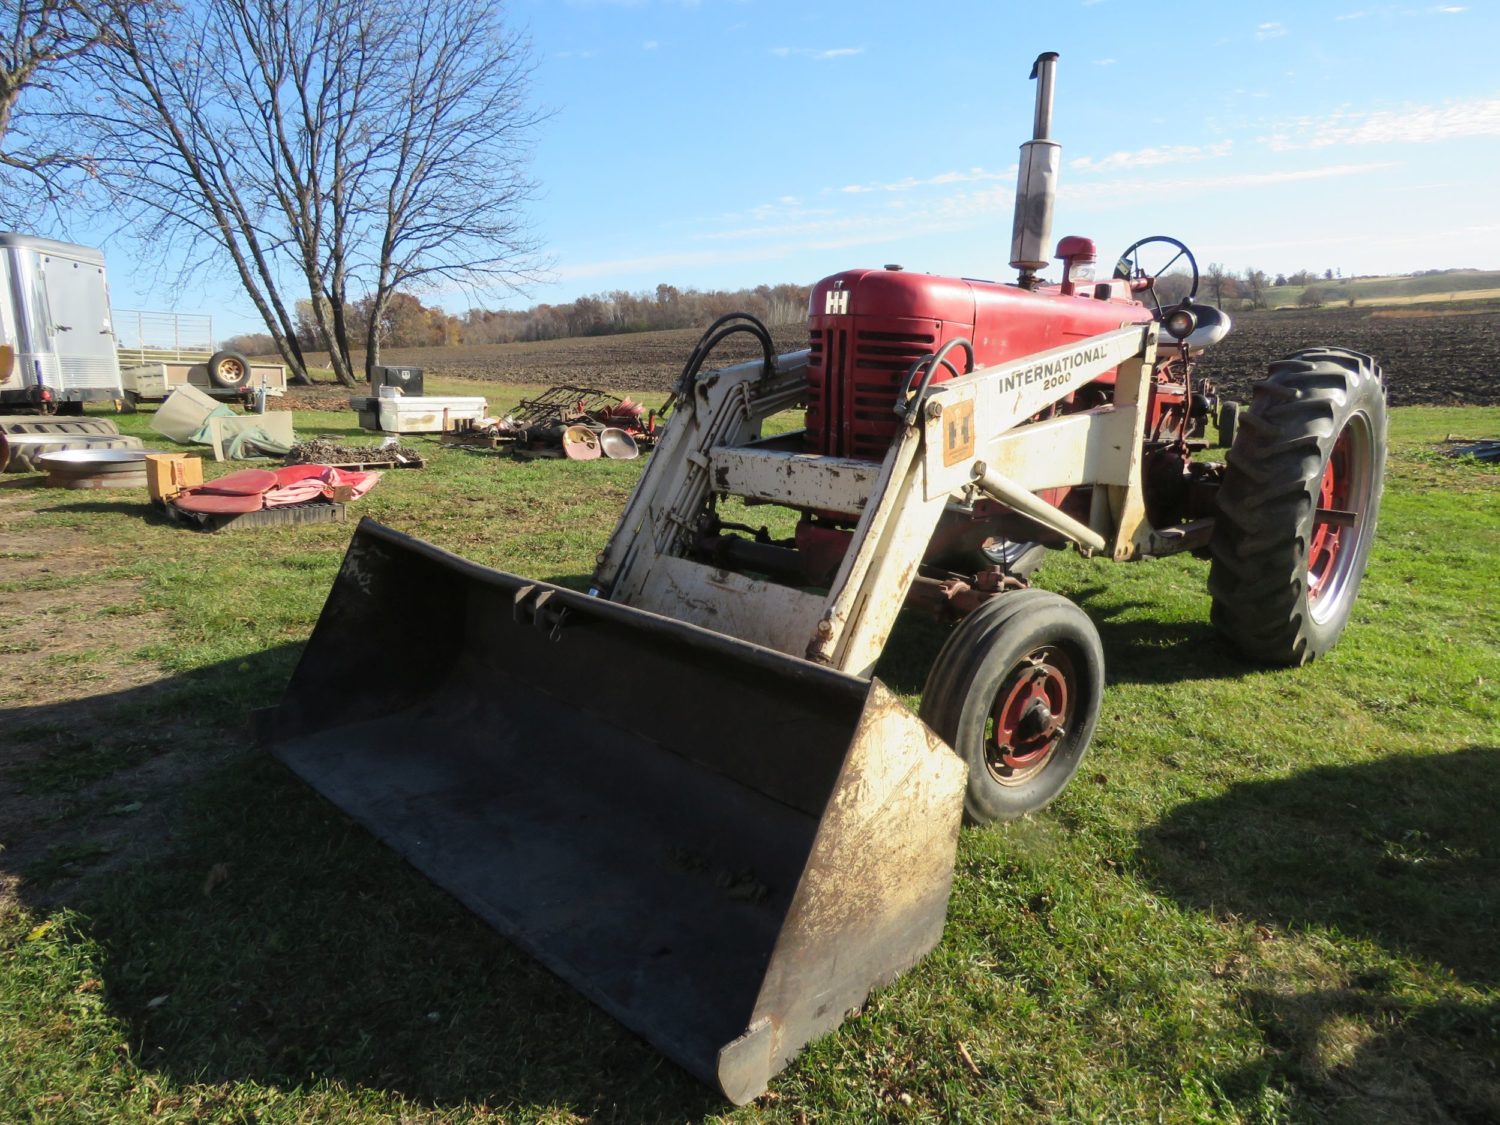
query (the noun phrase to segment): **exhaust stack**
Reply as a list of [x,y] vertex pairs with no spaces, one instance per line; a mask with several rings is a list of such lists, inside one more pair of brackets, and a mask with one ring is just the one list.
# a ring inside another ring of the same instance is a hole
[[1036,272],[1047,265],[1046,249],[1049,240],[1060,165],[1060,145],[1050,138],[1055,68],[1059,53],[1047,51],[1036,58],[1030,77],[1038,81],[1033,138],[1021,145],[1013,234],[1011,266],[1019,271],[1018,285],[1030,290],[1036,283]]

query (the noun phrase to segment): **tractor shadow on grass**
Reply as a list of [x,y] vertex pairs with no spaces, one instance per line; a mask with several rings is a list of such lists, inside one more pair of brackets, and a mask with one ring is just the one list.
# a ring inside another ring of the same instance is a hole
[[[290,1090],[334,1082],[396,1117],[473,1105],[532,1106],[595,1120],[687,1120],[724,1110],[726,1104],[481,922],[268,756],[252,749],[248,710],[278,699],[301,646],[288,645],[142,687],[71,703],[0,710],[0,729],[40,741],[22,779],[10,755],[0,760],[0,797],[54,777],[66,787],[65,761],[42,768],[60,731],[71,736],[65,753],[89,755],[100,768],[67,793],[64,820],[34,819],[32,839],[0,853],[0,876],[20,875],[19,900],[37,912],[73,911],[72,926],[99,943],[94,966],[108,1010],[122,1020],[139,1065],[180,1085],[247,1082]],[[111,727],[158,733],[149,761],[109,759],[102,732]],[[100,741],[79,746],[85,711]],[[132,849],[116,837],[121,831],[148,845]],[[166,740],[167,727],[193,722]]]
[[1484,986],[1500,984],[1500,954],[1493,940],[1500,900],[1500,748],[1473,745],[1447,754],[1401,755],[1361,765],[1313,768],[1283,780],[1243,782],[1219,797],[1183,805],[1141,835],[1141,848],[1152,881],[1192,907],[1230,913],[1287,928],[1322,927],[1369,937],[1401,955],[1438,963],[1465,981]]
[[[1269,942],[1280,932],[1332,934],[1346,954],[1318,969],[1306,969],[1295,955],[1268,949],[1269,967],[1252,971],[1237,995],[1260,1026],[1269,1049],[1265,1059],[1222,1079],[1225,1089],[1263,1086],[1269,1069],[1306,1092],[1341,1120],[1500,1120],[1500,1004],[1495,1001],[1500,961],[1494,938],[1500,904],[1500,747],[1472,745],[1446,754],[1403,755],[1361,765],[1313,768],[1283,780],[1240,783],[1218,797],[1183,805],[1139,835],[1144,872],[1155,886],[1193,909],[1254,923]],[[1437,999],[1414,997],[1385,957],[1360,950],[1360,939],[1375,943],[1392,956],[1457,978]]]
[[[1104,648],[1107,683],[1139,683],[1162,684],[1190,680],[1233,679],[1265,671],[1266,667],[1240,659],[1207,619],[1186,621],[1140,620],[1137,611],[1155,609],[1151,603],[1111,600],[1118,595],[1102,584],[1075,591],[1069,596],[1087,612],[1099,632]],[[928,673],[952,626],[919,611],[903,611],[874,673],[898,693],[915,696],[921,692]]]
[[1165,684],[1188,680],[1234,679],[1265,671],[1267,666],[1244,660],[1214,627],[1207,616],[1186,620],[1162,620],[1158,603],[1118,600],[1120,592],[1102,584],[1077,590],[1071,596],[1091,617],[1104,645],[1107,683]]
[[37,509],[38,514],[80,514],[84,513],[127,516],[152,525],[168,525],[173,522],[156,503],[133,500],[94,500],[75,504],[61,504]]

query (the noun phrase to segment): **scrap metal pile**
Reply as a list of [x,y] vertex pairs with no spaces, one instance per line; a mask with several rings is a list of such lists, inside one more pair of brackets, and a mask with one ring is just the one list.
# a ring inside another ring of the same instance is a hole
[[343,466],[356,464],[369,465],[388,464],[394,467],[423,462],[423,457],[416,449],[398,444],[344,445],[329,437],[319,437],[294,444],[285,456],[288,465],[317,463],[326,465]]
[[489,425],[475,427],[466,433],[491,444],[508,443],[518,458],[564,457],[572,460],[633,459],[656,443],[660,427],[656,414],[628,397],[621,398],[598,389],[558,384],[532,399],[523,400],[505,417]]

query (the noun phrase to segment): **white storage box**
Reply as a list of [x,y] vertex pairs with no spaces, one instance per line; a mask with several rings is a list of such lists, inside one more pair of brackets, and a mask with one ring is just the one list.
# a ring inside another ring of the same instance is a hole
[[478,421],[488,415],[487,400],[479,397],[437,396],[406,396],[391,398],[367,398],[355,407],[359,412],[361,427],[397,434],[435,432],[453,429],[468,421]]

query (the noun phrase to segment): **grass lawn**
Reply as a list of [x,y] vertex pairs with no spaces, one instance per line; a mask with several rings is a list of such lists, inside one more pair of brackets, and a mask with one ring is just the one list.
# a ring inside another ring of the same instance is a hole
[[[353,523],[207,536],[168,526],[137,493],[0,489],[0,877],[24,877],[0,893],[0,1121],[771,1121],[1479,1121],[1500,1118],[1500,508],[1497,467],[1450,459],[1434,447],[1448,433],[1497,436],[1500,408],[1396,410],[1381,530],[1350,629],[1331,656],[1302,670],[1260,670],[1229,655],[1209,628],[1205,563],[1182,557],[1122,567],[1056,554],[1039,579],[1087,608],[1104,637],[1111,681],[1091,756],[1058,803],[1022,823],[963,832],[945,942],[932,955],[801,1057],[757,1103],[734,1112],[447,898],[250,744],[248,711],[275,702],[337,569]],[[519,462],[417,439],[430,467],[391,473],[356,509],[486,565],[575,585],[584,580],[639,470],[639,463]],[[918,619],[899,627],[878,673],[914,703],[942,630]],[[358,437],[350,414],[298,413],[299,433]],[[398,677],[414,653],[369,653],[371,678]],[[123,429],[149,435],[146,414],[121,419]],[[27,809],[25,835],[6,823],[7,810]],[[526,390],[488,387],[496,406]]]

